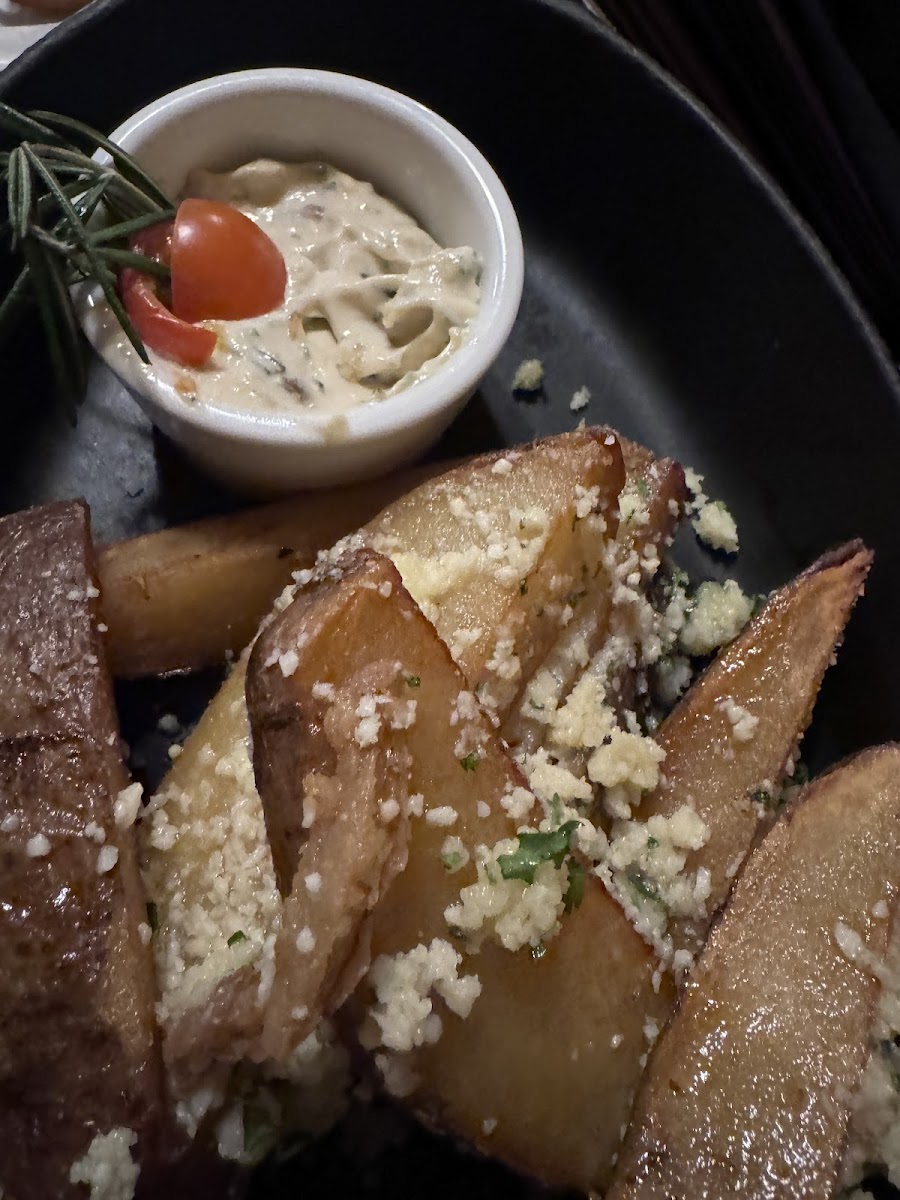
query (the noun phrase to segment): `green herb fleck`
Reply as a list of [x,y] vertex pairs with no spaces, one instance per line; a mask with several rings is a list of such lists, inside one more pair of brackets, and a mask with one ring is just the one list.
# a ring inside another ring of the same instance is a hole
[[277,1142],[277,1131],[271,1115],[263,1106],[246,1104],[243,1111],[244,1151],[251,1163],[257,1163],[267,1156]]
[[560,825],[562,821],[562,804],[560,796],[555,792],[550,801],[550,808],[552,820],[556,826]]
[[568,886],[564,898],[564,908],[567,913],[580,906],[584,897],[586,874],[584,867],[573,859],[568,862]]
[[227,940],[227,946],[231,947],[244,941],[247,940],[246,935],[242,930],[236,930]]
[[640,900],[648,900],[657,905],[665,911],[668,911],[666,905],[659,895],[658,891],[650,884],[637,872],[633,872],[628,875],[628,881],[633,891]]
[[756,617],[765,607],[769,598],[768,594],[760,593],[755,595],[751,612],[751,618]]
[[660,843],[655,837],[651,836],[647,838],[647,849],[653,849],[658,848]]
[[650,496],[650,487],[646,480],[640,478],[635,481],[635,489],[643,500],[649,500]]
[[417,675],[411,675],[406,677],[406,681],[407,685],[413,688],[417,688],[420,687],[421,681],[421,677]]
[[470,772],[476,771],[479,763],[479,755],[475,752],[471,752],[460,760],[460,764],[465,771]]
[[803,762],[798,761],[794,766],[793,772],[789,779],[790,786],[799,787],[804,786],[809,780],[809,769]]
[[147,920],[151,930],[155,934],[159,929],[159,919],[157,906],[155,902],[149,901],[146,906]]
[[538,961],[545,957],[547,949],[542,941],[531,947],[531,952],[533,960]]
[[497,861],[504,879],[518,879],[530,884],[534,882],[536,870],[544,862],[551,862],[559,868],[570,850],[572,838],[580,823],[574,819],[549,832],[525,832],[518,835],[518,847],[514,853],[499,856]]
[[780,797],[776,797],[772,793],[765,789],[756,789],[751,794],[750,799],[759,804],[768,810],[774,811],[780,807],[782,802]]
[[463,863],[463,854],[458,851],[453,851],[440,854],[442,863],[447,870],[452,872],[460,868]]

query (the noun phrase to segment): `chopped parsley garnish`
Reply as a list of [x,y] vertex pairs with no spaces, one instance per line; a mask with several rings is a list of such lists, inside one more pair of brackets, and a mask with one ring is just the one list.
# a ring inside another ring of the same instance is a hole
[[504,879],[518,879],[530,884],[534,882],[536,870],[544,862],[552,862],[556,867],[560,867],[571,848],[571,842],[580,822],[571,820],[553,830],[546,832],[523,832],[518,835],[518,848],[513,853],[499,856],[497,861]]
[[531,949],[532,958],[537,961],[541,960],[547,953],[547,949],[543,942],[539,942],[537,945],[533,945]]
[[800,787],[806,784],[809,780],[809,769],[803,762],[799,761],[794,765],[793,773],[789,778],[789,786]]
[[653,849],[658,848],[660,843],[655,837],[649,836],[647,840],[647,849]]
[[151,901],[146,904],[147,921],[152,932],[155,933],[159,931],[159,922],[157,905]]
[[462,866],[463,862],[463,854],[458,851],[450,851],[441,854],[441,859],[442,863],[447,870],[452,872]]
[[417,675],[406,676],[406,680],[407,685],[413,688],[418,688],[421,683],[421,677]]
[[586,873],[584,867],[574,859],[570,859],[568,865],[568,887],[564,897],[564,908],[567,913],[580,906],[584,897],[586,877]]
[[776,810],[781,806],[782,800],[780,796],[775,796],[766,789],[756,789],[750,794],[750,799],[769,810]]
[[257,1163],[273,1149],[277,1140],[277,1130],[271,1113],[260,1105],[246,1104],[243,1111],[244,1151],[251,1163]]
[[227,946],[231,947],[246,940],[246,934],[241,930],[236,930],[227,940]]
[[475,752],[471,752],[460,760],[460,764],[465,771],[470,772],[476,771],[479,763],[479,755]]
[[554,792],[550,801],[549,805],[552,819],[555,825],[560,825],[562,821],[562,802],[560,796]]
[[638,478],[635,482],[635,488],[639,495],[644,500],[648,500],[650,497],[650,487],[646,480]]
[[633,872],[628,875],[628,882],[634,892],[639,900],[648,900],[656,904],[665,911],[668,911],[667,906],[660,896],[656,888],[649,884],[638,872]]
[[760,593],[755,595],[751,611],[751,619],[759,614],[767,604],[769,598],[768,594]]

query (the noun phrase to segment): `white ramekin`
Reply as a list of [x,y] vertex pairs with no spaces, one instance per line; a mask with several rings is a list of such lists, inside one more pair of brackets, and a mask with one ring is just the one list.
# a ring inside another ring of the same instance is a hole
[[82,325],[91,344],[135,397],[154,424],[188,453],[204,470],[237,489],[262,494],[338,484],[371,477],[415,458],[436,440],[471,395],[506,341],[518,310],[523,282],[523,248],[516,214],[499,178],[475,146],[445,120],[415,101],[379,85],[340,74],[307,69],[275,68],[231,73],[191,84],[143,108],[110,135],[136,158],[170,195],[178,196],[190,168],[230,169],[258,156],[294,161],[323,159],[364,179],[412,214],[441,245],[472,245],[482,258],[482,301],[467,341],[437,371],[392,398],[352,409],[339,437],[324,417],[304,414],[291,420],[214,411],[187,401],[142,362],[124,338],[95,289],[81,294]]

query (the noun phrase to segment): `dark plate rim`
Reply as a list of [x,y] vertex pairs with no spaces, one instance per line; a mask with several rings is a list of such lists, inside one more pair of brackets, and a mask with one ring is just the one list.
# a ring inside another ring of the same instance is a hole
[[[900,407],[900,375],[884,341],[850,285],[813,229],[794,207],[781,187],[704,104],[655,61],[616,32],[613,27],[585,8],[579,0],[518,0],[536,7],[549,9],[580,26],[586,35],[602,40],[615,53],[631,61],[652,85],[666,92],[729,154],[735,158],[753,186],[770,202],[840,301],[848,317],[862,335],[895,402]],[[93,0],[86,7],[64,20],[0,71],[0,99],[21,81],[40,69],[45,58],[57,48],[77,39],[105,21],[111,13],[134,4],[137,0]]]

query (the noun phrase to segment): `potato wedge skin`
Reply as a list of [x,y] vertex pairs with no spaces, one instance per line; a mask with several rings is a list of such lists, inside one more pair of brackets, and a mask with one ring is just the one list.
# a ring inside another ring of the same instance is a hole
[[[900,746],[872,748],[812,783],[754,851],[696,967],[678,1011],[652,1057],[609,1200],[686,1197],[711,1200],[734,1194],[769,1200],[833,1196],[848,1122],[848,1102],[866,1061],[879,986],[872,973],[850,962],[835,940],[839,921],[851,928],[877,960],[885,955],[900,884]],[[875,916],[881,901],[886,902],[886,915]]]
[[[135,859],[132,830],[116,828],[112,803],[128,781],[122,759],[110,680],[96,623],[93,560],[86,506],[75,502],[51,505],[0,520],[0,606],[5,614],[0,661],[0,816],[7,825],[0,837],[0,1064],[0,1185],[17,1199],[81,1196],[67,1176],[73,1161],[84,1153],[94,1134],[124,1125],[142,1136],[144,1155],[153,1154],[161,1107],[160,1076],[153,1010],[155,991],[150,954],[137,933],[146,911]],[[110,871],[99,871],[100,844],[85,831],[91,821],[102,831],[104,847],[118,850],[118,860]],[[47,838],[47,853],[34,854],[34,838]]]
[[[851,543],[822,557],[788,585],[773,594],[760,614],[720,654],[662,725],[656,739],[665,751],[663,784],[643,800],[637,815],[642,821],[655,814],[670,815],[689,802],[711,830],[708,842],[688,857],[686,870],[707,869],[712,879],[707,910],[711,917],[725,901],[743,858],[775,817],[749,798],[762,789],[775,798],[780,790],[789,760],[810,720],[817,693],[872,563],[872,554],[860,543]],[[750,740],[740,742],[722,704],[727,696],[759,721]],[[694,950],[704,940],[707,924],[678,921],[669,927],[676,947]]]
[[311,493],[229,515],[207,519],[110,544],[99,553],[98,567],[111,670],[116,677],[135,678],[218,665],[247,647],[263,618],[295,569],[310,567],[317,553],[360,526],[393,499],[435,474],[447,471],[447,464],[429,464],[358,486]]

